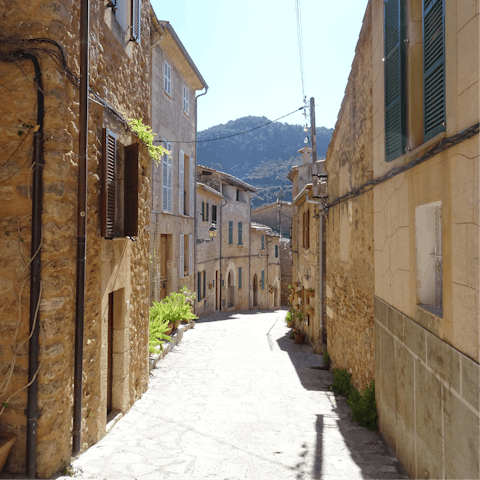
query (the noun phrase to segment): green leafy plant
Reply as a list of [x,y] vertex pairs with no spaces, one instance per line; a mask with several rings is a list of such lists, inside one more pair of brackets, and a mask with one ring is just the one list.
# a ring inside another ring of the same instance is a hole
[[324,364],[327,366],[330,362],[330,357],[327,351],[325,351],[323,355]]
[[170,152],[166,148],[161,145],[153,145],[154,138],[157,134],[153,133],[152,128],[149,126],[144,124],[142,118],[138,119],[129,119],[128,124],[130,128],[138,137],[141,141],[145,143],[148,148],[149,155],[158,163],[163,155],[170,155]]
[[375,391],[375,382],[372,380],[365,388],[361,395],[351,383],[351,375],[344,369],[334,369],[334,378],[331,390],[338,394],[343,394],[347,396],[347,404],[351,407],[354,421],[358,422],[362,426],[367,427],[371,430],[378,430],[378,413],[376,408]]
[[166,306],[163,303],[154,301],[150,309],[149,345],[149,353],[156,353],[157,349],[155,347],[159,346],[162,348],[163,341],[171,341],[171,337],[165,334],[169,330],[168,326],[169,322],[165,315]]

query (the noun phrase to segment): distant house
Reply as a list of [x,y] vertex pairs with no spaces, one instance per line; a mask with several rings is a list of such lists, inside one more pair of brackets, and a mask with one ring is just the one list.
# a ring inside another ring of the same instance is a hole
[[151,109],[153,131],[157,134],[156,138],[171,154],[164,155],[160,163],[152,162],[150,230],[150,299],[157,301],[187,285],[190,291],[195,291],[195,230],[196,156],[197,102],[195,91],[209,88],[169,22],[159,20],[151,9],[151,58],[152,68]]
[[[256,189],[233,176],[217,170],[199,165],[197,169],[197,231],[196,250],[197,290],[196,313],[201,316],[220,311],[229,311],[248,310],[253,308],[266,309],[279,305],[280,269],[278,264],[279,248],[279,235],[273,235],[269,227],[252,224],[250,219],[251,195]],[[214,227],[218,235],[211,237],[209,232]]]

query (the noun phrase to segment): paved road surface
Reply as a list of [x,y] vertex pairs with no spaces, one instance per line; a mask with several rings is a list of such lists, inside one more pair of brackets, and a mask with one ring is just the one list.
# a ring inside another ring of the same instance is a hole
[[321,365],[322,360],[306,345],[295,345],[283,320],[286,311],[221,314],[198,321],[195,328],[186,332],[182,342],[159,363],[151,375],[149,390],[143,396],[104,438],[73,462],[76,477],[114,480],[187,479],[238,480],[315,479],[408,478],[380,435],[354,423],[348,406],[342,397],[336,398],[329,390],[333,376],[330,372],[310,368]]

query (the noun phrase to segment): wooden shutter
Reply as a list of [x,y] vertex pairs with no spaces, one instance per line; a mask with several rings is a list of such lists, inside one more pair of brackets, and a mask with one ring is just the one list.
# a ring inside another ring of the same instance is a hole
[[179,214],[182,215],[184,214],[184,152],[180,150],[179,155]]
[[206,292],[206,272],[204,269],[203,274],[203,297],[201,298],[205,298]]
[[[162,207],[164,211],[168,211],[168,156],[163,154],[162,159]],[[163,146],[167,149],[167,142],[163,139]]]
[[386,161],[390,161],[406,152],[406,111],[405,78],[405,0],[385,0],[384,7],[384,37],[385,63],[384,67],[385,77],[385,151]]
[[205,202],[202,201],[202,221],[205,221]]
[[190,186],[189,213],[190,217],[195,217],[194,193],[195,191],[195,160],[192,158],[190,158]]
[[242,239],[242,222],[238,222],[238,244],[241,245],[243,244]]
[[193,275],[194,271],[193,264],[193,235],[191,234],[189,234],[189,275]]
[[229,221],[229,244],[233,244],[233,221]]
[[262,287],[261,287],[263,291],[265,284],[265,272],[263,269],[261,272],[261,281]]
[[168,172],[167,179],[168,183],[167,194],[167,211],[172,214],[172,147],[171,143],[167,143],[167,149],[169,150],[170,154],[167,158]]
[[445,122],[446,118],[445,113],[445,55],[444,4],[444,0],[423,0],[423,57],[424,63],[423,67],[424,87],[424,142],[432,138],[439,133],[446,130]]
[[138,161],[138,143],[136,143],[125,147],[125,169],[124,192],[124,236],[138,236],[138,178],[139,174]]
[[179,278],[183,278],[184,276],[184,247],[185,249],[184,242],[184,234],[180,234],[179,255]]
[[101,228],[101,236],[107,238],[113,238],[115,233],[115,201],[116,197],[115,184],[116,176],[115,172],[116,164],[116,135],[105,127],[103,130],[103,152],[102,191],[102,205]]
[[132,16],[131,14],[132,22],[132,36],[131,40],[140,43],[141,33],[141,0],[132,0]]
[[242,267],[239,267],[238,270],[238,289],[242,289]]
[[198,272],[197,275],[197,300],[200,301],[201,299],[201,272]]

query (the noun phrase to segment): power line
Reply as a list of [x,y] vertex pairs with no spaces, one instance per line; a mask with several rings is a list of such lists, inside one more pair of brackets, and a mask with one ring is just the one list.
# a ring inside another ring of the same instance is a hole
[[[170,143],[202,143],[220,140],[237,136],[262,128],[275,122],[286,117],[303,109],[303,106],[289,113],[269,122],[251,129],[233,134],[221,137],[211,139],[191,141],[167,141]],[[153,142],[161,142],[161,140],[156,140]]]
[[297,39],[299,52],[300,70],[302,89],[302,98],[306,98],[305,94],[304,77],[303,51],[302,31],[301,16],[301,11],[300,0],[295,0],[296,17],[297,25]]

